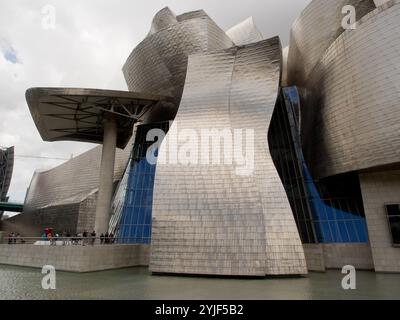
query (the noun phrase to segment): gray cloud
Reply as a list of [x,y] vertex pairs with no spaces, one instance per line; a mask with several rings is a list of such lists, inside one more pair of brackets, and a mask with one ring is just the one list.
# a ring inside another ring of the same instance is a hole
[[[121,70],[123,63],[131,51],[146,35],[150,27],[151,19],[157,11],[167,5],[177,14],[192,10],[203,9],[225,30],[252,15],[263,34],[267,38],[279,34],[285,46],[288,41],[290,25],[310,0],[249,0],[245,2],[241,0],[173,0],[169,1],[157,0],[148,1],[112,0],[2,0],[0,4],[0,38],[2,42],[0,60],[0,146],[15,146],[17,155],[30,155],[69,158],[71,154],[77,155],[94,146],[89,144],[68,142],[48,143],[42,141],[31,118],[24,96],[26,88],[37,86],[51,86],[84,87],[127,90]],[[12,200],[22,201],[34,170],[39,169],[48,169],[62,163],[58,160],[44,160],[20,158],[17,157],[10,192]],[[42,7],[51,4],[56,10],[56,30],[46,30],[42,28]]]

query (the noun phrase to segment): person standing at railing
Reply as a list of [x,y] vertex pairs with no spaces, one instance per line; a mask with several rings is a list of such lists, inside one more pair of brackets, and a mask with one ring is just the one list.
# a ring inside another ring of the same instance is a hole
[[50,243],[50,245],[54,245],[54,240],[53,236],[51,232],[50,231],[47,235],[47,238]]
[[88,232],[85,230],[82,235],[83,237],[82,241],[82,245],[85,246],[87,243],[87,239],[86,239],[88,236]]
[[107,244],[109,243],[109,234],[110,233],[106,232],[105,237],[105,242],[104,240],[105,244]]
[[14,238],[15,234],[12,232],[11,232],[8,237],[8,244],[13,244],[14,242]]
[[93,230],[90,236],[91,236],[91,245],[94,245],[95,244],[96,236],[96,232]]
[[105,237],[103,233],[101,233],[100,238],[101,245],[103,245],[105,241]]

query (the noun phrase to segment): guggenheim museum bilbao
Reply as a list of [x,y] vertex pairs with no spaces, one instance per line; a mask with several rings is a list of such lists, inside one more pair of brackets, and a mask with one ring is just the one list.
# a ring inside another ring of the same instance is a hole
[[[283,49],[279,37],[264,39],[251,18],[225,32],[202,10],[176,15],[167,7],[159,11],[154,18],[148,35],[131,53],[123,67],[123,71],[129,91],[55,88],[34,88],[27,90],[26,99],[38,130],[45,141],[70,140],[99,143],[97,147],[49,171],[35,173],[28,189],[22,214],[7,220],[7,225],[38,235],[46,227],[73,233],[96,229],[97,235],[112,231],[119,244],[136,244],[149,247],[149,270],[157,273],[250,276],[287,275],[304,275],[310,270],[322,270],[349,265],[379,272],[400,272],[400,0],[383,1],[363,0],[312,0],[292,25],[289,46]],[[343,24],[348,4],[355,9],[355,21],[346,29]]]

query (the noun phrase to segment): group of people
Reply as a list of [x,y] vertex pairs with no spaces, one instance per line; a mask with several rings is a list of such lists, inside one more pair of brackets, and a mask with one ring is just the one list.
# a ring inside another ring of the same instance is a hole
[[[56,232],[51,228],[46,228],[43,233],[41,237],[42,242],[50,243],[50,245],[94,245],[96,242],[96,232],[93,230],[92,232],[84,231],[73,235],[68,231],[63,232],[60,234]],[[100,235],[100,245],[110,244],[114,244],[116,241],[115,237],[113,233],[106,232]],[[24,238],[18,233],[11,232],[8,237],[8,244],[21,244],[25,243]]]
[[85,231],[81,233],[77,233],[73,235],[68,231],[62,232],[60,237],[59,233],[55,233],[51,228],[46,228],[42,236],[42,241],[50,241],[50,245],[57,245],[59,240],[61,245],[94,245],[96,238],[96,232],[94,231],[91,232]]
[[103,232],[100,236],[100,240],[101,244],[113,244],[115,242],[115,238],[113,233],[109,233],[107,231],[104,235]]
[[8,237],[8,244],[24,244],[25,242],[25,241],[21,234],[17,233],[11,232]]
[[[63,245],[94,245],[96,241],[96,237],[97,235],[95,231],[90,232],[86,230],[80,233],[77,233],[73,235],[67,231],[62,233],[61,236],[57,233],[56,233],[50,228],[46,228],[42,236],[42,241],[50,241],[50,245],[57,245],[57,241],[61,241]],[[100,236],[100,242],[103,246],[103,244],[114,244],[115,240],[114,234],[106,232],[104,235],[103,232]]]

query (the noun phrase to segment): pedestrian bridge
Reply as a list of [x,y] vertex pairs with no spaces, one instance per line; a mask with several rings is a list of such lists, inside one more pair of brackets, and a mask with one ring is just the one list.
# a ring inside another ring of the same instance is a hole
[[19,213],[23,212],[23,204],[8,202],[0,202],[0,212],[4,211],[7,212],[19,212]]

